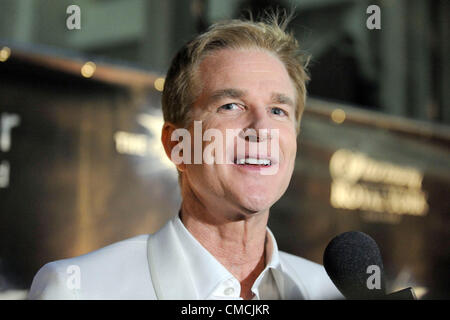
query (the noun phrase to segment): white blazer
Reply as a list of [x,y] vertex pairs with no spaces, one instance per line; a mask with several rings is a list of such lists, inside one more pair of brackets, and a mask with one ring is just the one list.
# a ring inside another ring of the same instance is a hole
[[[51,262],[43,266],[34,277],[27,299],[77,299],[90,300],[94,299],[117,300],[139,300],[143,299],[152,300],[158,299],[191,300],[200,299],[189,281],[189,277],[184,270],[183,253],[177,239],[173,218],[167,222],[164,227],[154,234],[150,235],[141,235],[115,243],[87,254],[78,257]],[[321,265],[287,253],[279,251],[280,269],[274,276],[276,280],[282,299],[343,299],[342,295],[334,285]]]

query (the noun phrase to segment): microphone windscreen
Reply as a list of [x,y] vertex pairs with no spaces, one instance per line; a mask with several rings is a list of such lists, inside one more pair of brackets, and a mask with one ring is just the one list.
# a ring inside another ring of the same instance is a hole
[[383,299],[386,293],[385,286],[385,281],[382,258],[377,244],[371,237],[361,232],[354,231],[350,231],[339,235],[332,239],[325,250],[323,259],[323,263],[327,273],[333,282],[343,295],[348,299]]

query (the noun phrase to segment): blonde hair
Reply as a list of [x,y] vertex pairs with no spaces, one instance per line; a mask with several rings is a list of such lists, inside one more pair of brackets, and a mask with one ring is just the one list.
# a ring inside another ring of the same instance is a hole
[[297,132],[299,132],[301,117],[304,109],[306,98],[306,84],[309,79],[307,72],[307,65],[309,57],[301,51],[298,42],[291,33],[285,31],[290,18],[286,14],[280,19],[279,14],[273,14],[262,21],[258,22],[251,20],[231,20],[221,22],[211,25],[205,33],[199,35],[183,46],[174,58],[167,74],[162,95],[162,105],[164,120],[180,127],[188,127],[191,121],[189,112],[199,93],[201,88],[195,76],[197,68],[204,57],[214,51],[225,49],[262,49],[274,54],[284,65],[295,86],[297,94],[295,115],[297,123]]

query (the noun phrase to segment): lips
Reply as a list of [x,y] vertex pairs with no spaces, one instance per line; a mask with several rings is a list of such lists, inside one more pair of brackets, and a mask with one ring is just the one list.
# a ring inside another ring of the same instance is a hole
[[272,162],[270,159],[264,158],[259,158],[261,159],[250,157],[247,157],[243,158],[237,158],[234,163],[238,165],[254,165],[265,166],[269,166],[273,163]]
[[264,154],[253,153],[249,151],[248,152],[237,154],[234,158],[232,162],[236,165],[246,166],[253,167],[259,167],[261,168],[266,167],[270,167],[279,163],[278,157],[273,156]]

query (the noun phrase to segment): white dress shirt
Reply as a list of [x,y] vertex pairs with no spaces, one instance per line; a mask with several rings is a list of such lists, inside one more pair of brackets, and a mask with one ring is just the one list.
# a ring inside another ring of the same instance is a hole
[[[28,297],[30,299],[182,299],[190,300],[202,299],[240,299],[240,282],[204,248],[191,234],[176,215],[157,232],[151,235],[142,235],[118,242],[84,255],[78,257],[51,262],[43,266],[35,276]],[[343,297],[331,281],[322,266],[307,260],[278,250],[275,238],[267,227],[266,240],[266,266],[254,283],[251,289],[256,299],[342,299]],[[76,275],[79,281],[73,281]]]
[[[184,268],[188,269],[197,292],[198,296],[202,299],[238,299],[243,300],[240,297],[240,282],[210,253],[198,242],[186,228],[178,216],[174,220],[174,227],[179,238],[182,249],[186,256],[187,264]],[[272,273],[272,269],[280,269],[278,250],[274,237],[267,227],[267,234],[265,246],[267,263],[264,269],[255,281],[251,289],[254,295],[254,300],[258,300],[262,299],[269,300],[281,299],[279,292],[278,287]]]

